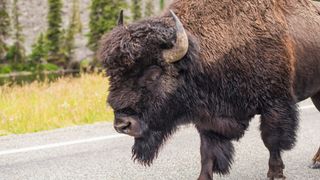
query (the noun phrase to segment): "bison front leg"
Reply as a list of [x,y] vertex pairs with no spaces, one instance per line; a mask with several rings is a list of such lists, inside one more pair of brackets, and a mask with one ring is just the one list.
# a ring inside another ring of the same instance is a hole
[[312,164],[311,168],[318,169],[320,168],[320,146],[318,150],[318,151],[314,157],[313,160],[313,166]]
[[225,174],[229,173],[229,169],[231,165],[232,161],[232,158],[234,150],[232,143],[228,140],[211,131],[204,130],[198,129],[199,133],[200,133],[201,143],[200,152],[201,150],[201,172],[199,177],[198,180],[212,180],[213,176],[213,172],[221,174]]
[[294,103],[293,105],[285,105],[283,106],[279,105],[278,106],[261,114],[261,128],[260,126],[262,138],[265,145],[268,149],[270,154],[269,163],[269,169],[267,174],[268,178],[272,179],[285,179],[283,172],[283,170],[285,167],[281,157],[281,152],[284,150],[290,150],[294,146],[296,138],[297,120],[297,114]]

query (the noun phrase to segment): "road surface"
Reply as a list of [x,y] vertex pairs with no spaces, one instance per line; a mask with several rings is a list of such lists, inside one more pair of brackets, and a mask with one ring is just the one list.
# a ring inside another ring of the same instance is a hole
[[[159,155],[159,157],[149,169],[131,161],[131,147],[133,143],[133,139],[129,137],[121,135],[115,133],[110,123],[102,123],[93,125],[69,128],[32,134],[0,137],[0,180],[74,180],[148,180],[152,179],[161,180],[193,180],[197,178],[200,170],[199,139],[197,132],[192,126],[182,127],[166,144]],[[293,150],[284,153],[283,159],[286,165],[285,174],[289,180],[320,180],[320,170],[313,170],[308,168],[310,161],[320,144],[320,114],[312,105],[310,101],[306,101],[299,105],[301,109],[300,117],[301,118],[297,144]],[[264,146],[259,133],[259,119],[258,115],[251,123],[249,129],[244,137],[238,142],[234,142],[236,151],[234,161],[230,175],[221,177],[215,174],[215,179],[247,180],[248,179],[266,179],[266,175],[268,167],[268,151]]]

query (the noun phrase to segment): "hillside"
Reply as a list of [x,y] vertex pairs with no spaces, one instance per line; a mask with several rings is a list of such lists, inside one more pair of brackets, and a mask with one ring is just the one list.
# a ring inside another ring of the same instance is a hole
[[[47,0],[30,0],[26,1],[19,1],[20,15],[21,13],[20,20],[23,28],[23,32],[25,39],[25,46],[28,52],[31,50],[32,45],[35,41],[37,37],[41,32],[45,32],[47,27],[47,17],[48,7]],[[76,52],[75,59],[80,60],[84,59],[92,54],[86,47],[87,40],[85,35],[88,33],[89,12],[90,0],[81,0],[80,6],[81,18],[83,30],[81,35],[76,38]],[[72,6],[72,1],[68,0],[65,0],[64,3],[63,14],[64,24],[65,28],[68,24]]]
[[[48,7],[47,0],[22,0],[24,1],[19,1],[18,5],[20,10],[20,21],[22,25],[23,29],[23,33],[25,38],[25,46],[28,52],[30,52],[32,45],[35,41],[37,37],[41,32],[45,32],[47,27],[47,17]],[[90,9],[89,10],[91,0],[80,0],[80,9],[82,25],[83,29],[81,35],[78,35],[76,39],[76,51],[75,60],[82,60],[92,55],[92,52],[86,47],[87,41],[86,35],[89,30],[88,26]],[[69,18],[71,14],[72,4],[72,0],[64,0],[63,12],[64,26],[66,27],[68,24]],[[159,12],[158,2],[154,0],[156,10],[154,11]],[[168,4],[171,0],[167,0]],[[8,1],[12,3],[13,0]],[[128,10],[127,13],[131,13]]]

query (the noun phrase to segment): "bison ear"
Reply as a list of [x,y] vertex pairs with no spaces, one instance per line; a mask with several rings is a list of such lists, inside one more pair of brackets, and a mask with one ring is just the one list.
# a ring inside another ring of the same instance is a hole
[[117,26],[123,26],[124,24],[123,10],[121,10],[119,14],[118,20],[117,24],[119,25]]

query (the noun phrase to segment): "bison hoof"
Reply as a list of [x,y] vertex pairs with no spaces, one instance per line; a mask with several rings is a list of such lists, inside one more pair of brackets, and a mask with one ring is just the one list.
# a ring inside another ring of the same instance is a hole
[[273,171],[268,170],[270,171],[268,172],[267,176],[269,179],[270,180],[282,179],[283,180],[287,178],[283,175],[283,170],[282,169],[278,171],[277,172]]
[[311,165],[309,167],[313,169],[320,169],[320,162],[316,162]]

